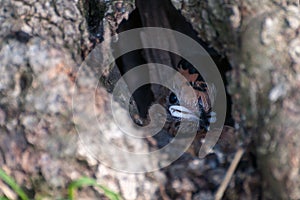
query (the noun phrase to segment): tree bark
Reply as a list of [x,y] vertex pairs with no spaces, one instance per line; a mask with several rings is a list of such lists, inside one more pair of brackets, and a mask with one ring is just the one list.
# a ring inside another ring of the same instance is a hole
[[244,139],[250,137],[254,137],[258,164],[263,177],[264,183],[263,195],[265,199],[300,199],[300,164],[299,160],[300,156],[299,113],[300,108],[298,95],[300,66],[299,42],[300,8],[296,1],[224,1],[202,1],[199,6],[190,6],[183,12],[187,19],[191,19],[192,23],[201,36],[211,43],[216,48],[228,56],[233,68],[228,77],[230,84],[230,89],[233,99],[233,107],[234,117],[239,128],[239,134]]
[[[165,199],[169,196],[188,199],[213,198],[213,194],[198,188],[206,179],[201,172],[211,163],[186,156],[167,169],[147,174],[128,174],[114,171],[102,164],[85,151],[74,127],[79,127],[86,116],[82,114],[77,118],[73,119],[72,98],[74,83],[83,93],[94,88],[89,85],[89,77],[96,73],[99,68],[87,67],[83,73],[83,82],[76,82],[79,66],[92,48],[86,23],[87,1],[9,1],[1,0],[0,5],[0,63],[0,166],[22,186],[31,198],[45,197],[54,198],[66,198],[66,187],[70,182],[83,176],[97,177],[98,182],[121,194],[126,199]],[[228,0],[198,1],[172,1],[203,39],[210,43],[217,50],[228,57],[233,69],[228,76],[233,103],[233,113],[240,140],[254,140],[260,172],[263,176],[264,186],[262,193],[264,199],[300,199],[300,137],[299,132],[300,96],[297,91],[300,85],[300,42],[299,38],[300,20],[300,10],[295,4],[273,0],[257,1]],[[96,96],[99,100],[98,113],[105,113],[110,95],[104,88],[98,88]],[[108,132],[113,134],[111,140],[128,148],[135,145],[119,136],[112,122],[107,121]],[[86,188],[78,193],[78,198],[104,198],[103,193],[95,188]],[[219,167],[217,171],[207,171],[218,177],[211,185],[220,185],[224,172]],[[144,151],[149,151],[148,142],[143,141],[136,146]],[[77,105],[81,113],[88,113],[91,105]],[[125,116],[123,107],[117,106],[117,110],[121,116]],[[5,189],[0,188],[0,196],[6,194]],[[93,138],[85,138],[90,141],[93,147]],[[121,155],[113,155],[119,159],[123,159]]]

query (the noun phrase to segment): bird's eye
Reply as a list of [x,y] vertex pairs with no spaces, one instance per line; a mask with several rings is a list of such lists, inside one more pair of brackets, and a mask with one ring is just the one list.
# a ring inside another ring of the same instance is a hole
[[169,102],[172,104],[178,103],[178,100],[176,95],[172,92],[169,97]]

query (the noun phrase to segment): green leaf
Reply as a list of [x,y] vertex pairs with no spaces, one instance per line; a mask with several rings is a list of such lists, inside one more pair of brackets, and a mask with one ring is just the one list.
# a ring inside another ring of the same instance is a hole
[[75,200],[75,190],[78,188],[85,186],[94,186],[98,187],[103,190],[105,196],[109,198],[111,200],[121,200],[121,199],[120,195],[103,186],[98,184],[95,179],[92,179],[88,177],[83,177],[79,179],[74,181],[70,184],[68,189],[69,199],[71,200]]
[[[15,191],[22,200],[29,200],[28,196],[25,193],[21,188],[14,180],[13,178],[9,176],[0,168],[0,179],[1,179]],[[0,199],[0,200],[4,200],[1,196]]]

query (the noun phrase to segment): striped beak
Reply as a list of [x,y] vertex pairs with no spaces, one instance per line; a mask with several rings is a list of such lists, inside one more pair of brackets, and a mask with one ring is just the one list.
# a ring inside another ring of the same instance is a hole
[[[173,105],[169,107],[169,110],[172,116],[174,117],[181,118],[189,120],[197,120],[201,121],[201,118],[199,114],[194,114],[196,113],[187,108],[183,106],[177,105]],[[216,121],[216,113],[214,112],[210,112],[207,116],[209,123],[215,123]]]
[[200,118],[200,116],[198,116],[193,112],[189,109],[185,107],[177,105],[173,105],[169,107],[169,110],[172,116],[174,117],[186,119],[191,120],[199,120]]

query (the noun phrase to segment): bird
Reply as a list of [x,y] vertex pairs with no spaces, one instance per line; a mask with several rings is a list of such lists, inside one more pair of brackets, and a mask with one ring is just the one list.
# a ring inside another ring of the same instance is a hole
[[[192,101],[185,95],[178,96],[173,92],[165,88],[161,91],[159,95],[155,94],[150,84],[142,86],[135,91],[131,91],[137,107],[139,115],[144,123],[140,123],[140,125],[147,124],[148,114],[148,110],[153,103],[160,103],[165,109],[167,116],[165,127],[172,136],[175,136],[181,121],[184,119],[191,120],[198,120],[199,124],[198,131],[200,135],[204,135],[210,129],[210,124],[216,122],[216,113],[212,111],[212,107],[214,100],[213,98],[216,91],[213,85],[208,85],[200,74],[193,65],[183,58],[170,54],[170,59],[171,67],[184,76],[187,81],[182,86],[177,89],[176,93],[180,94],[181,90],[185,87],[190,86],[192,87],[197,97],[197,101]],[[220,71],[226,86],[225,72],[231,69],[227,60],[222,57],[211,47],[198,37],[197,33],[176,8],[172,4],[170,0],[151,0],[147,1],[137,0],[135,2],[136,8],[130,13],[129,18],[122,21],[117,29],[117,33],[136,28],[147,27],[159,27],[168,28],[182,33],[197,41],[209,54],[216,64]],[[139,49],[123,55],[116,59],[116,64],[122,75],[137,66],[148,63],[149,61],[164,64],[159,58],[163,51],[159,50],[152,50],[151,58],[147,57],[147,50]],[[226,92],[228,105],[227,115],[226,117],[228,124],[232,124],[231,111],[231,105],[230,96]],[[135,87],[135,83],[139,75],[125,79],[129,89],[130,90]],[[145,77],[150,80],[150,76],[148,73]],[[185,106],[181,105],[182,101]],[[198,110],[194,108],[199,108]]]
[[[200,73],[196,70],[194,66],[185,59],[181,59],[175,69],[185,78],[184,82],[179,83],[179,85],[172,88],[173,91],[167,88],[162,88],[160,94],[159,98],[155,101],[164,107],[167,114],[167,116],[165,128],[174,136],[175,136],[179,126],[182,119],[193,121],[198,121],[199,123],[198,131],[206,132],[210,129],[210,124],[216,122],[216,113],[212,111],[212,107],[216,90],[215,91],[214,85],[209,86],[204,80]],[[196,100],[187,95],[183,93],[187,87],[191,87],[196,96]],[[179,94],[178,97],[175,93]]]

